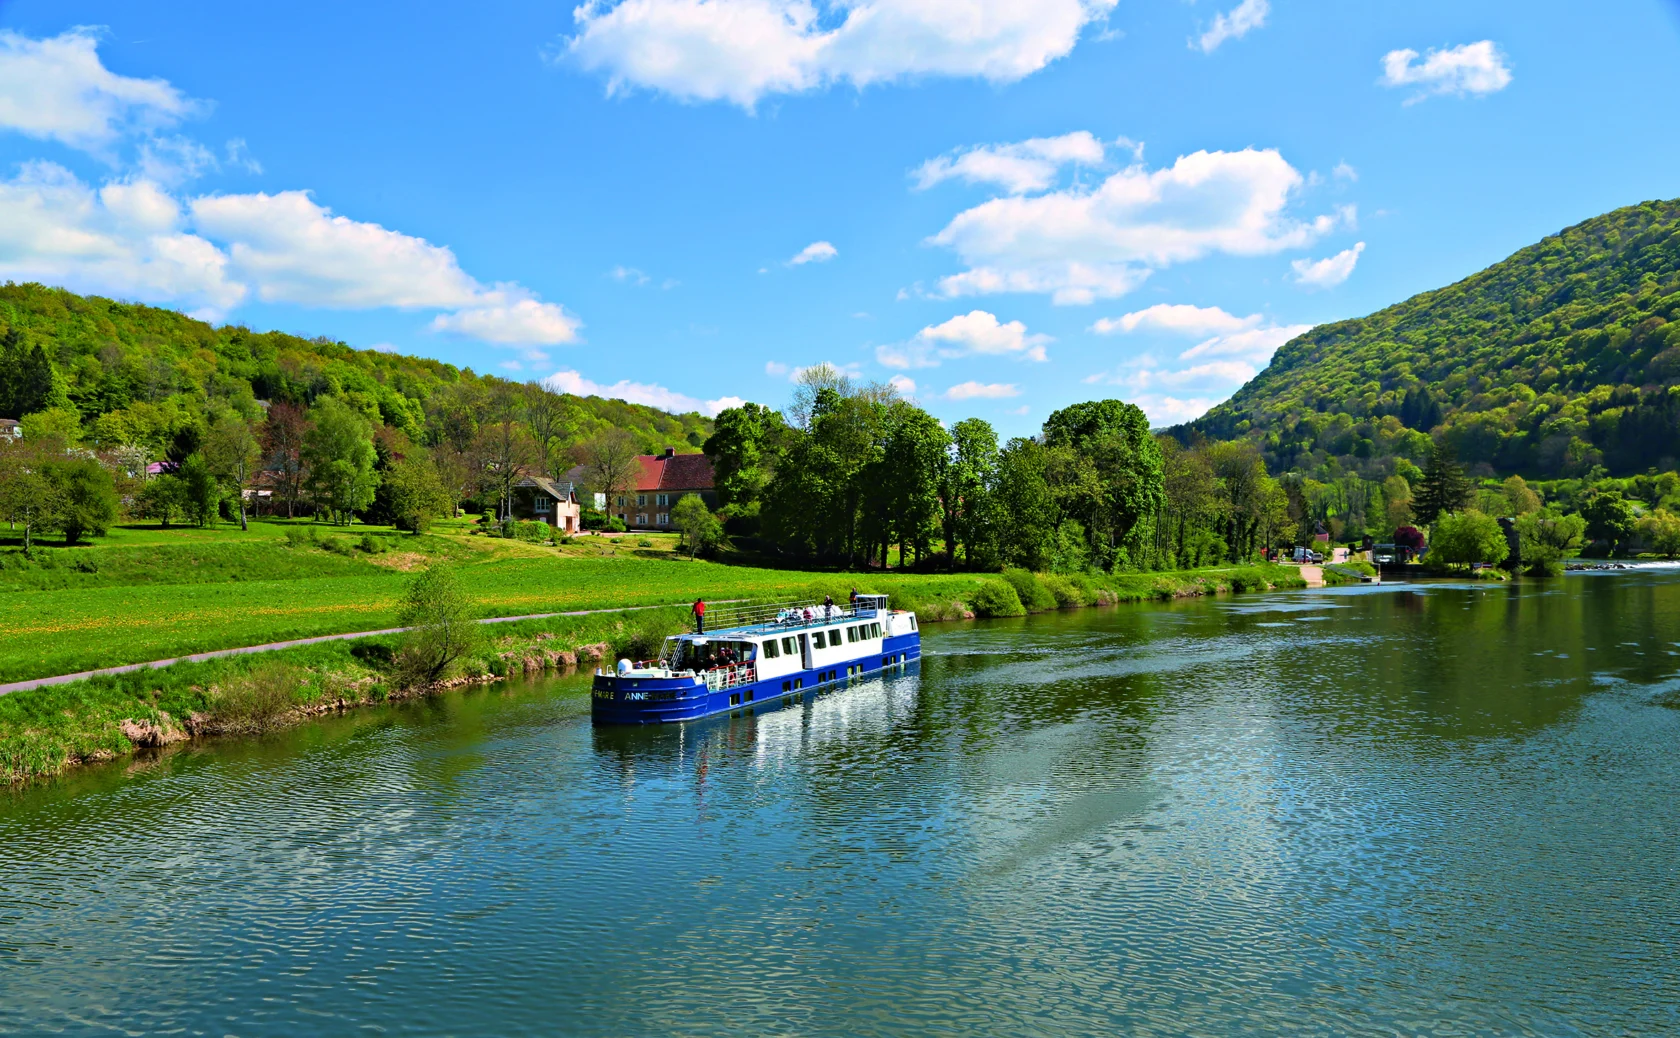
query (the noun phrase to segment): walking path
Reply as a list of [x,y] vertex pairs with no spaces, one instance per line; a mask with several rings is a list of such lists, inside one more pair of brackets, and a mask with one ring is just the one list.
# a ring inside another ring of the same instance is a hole
[[[387,629],[311,637],[251,646],[218,650],[173,658],[0,684],[0,695],[79,680],[95,676],[125,673],[151,668],[159,668],[182,662],[201,662],[216,658],[275,650],[326,642],[401,633],[409,628],[398,627]],[[602,609],[568,611],[482,619],[478,623],[491,624],[569,616],[579,616],[603,613],[636,611],[670,607],[666,604]]]

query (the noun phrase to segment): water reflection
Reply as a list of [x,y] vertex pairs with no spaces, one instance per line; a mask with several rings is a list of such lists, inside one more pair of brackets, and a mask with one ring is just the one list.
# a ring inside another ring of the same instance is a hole
[[1675,1033],[1680,990],[1669,964],[1680,819],[1675,800],[1680,683],[1680,574],[1635,572],[1526,585],[1392,585],[1060,614],[930,629],[921,670],[872,677],[770,708],[681,728],[593,729],[585,676],[494,688],[354,714],[260,740],[184,749],[6,793],[0,815],[0,1031],[182,1030],[284,1035],[368,1028],[415,1033],[1132,1033]]

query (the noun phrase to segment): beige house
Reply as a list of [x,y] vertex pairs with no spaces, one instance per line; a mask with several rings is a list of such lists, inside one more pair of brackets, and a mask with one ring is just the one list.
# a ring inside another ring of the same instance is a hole
[[512,514],[515,519],[542,521],[555,528],[557,533],[574,534],[581,531],[581,509],[576,488],[572,482],[552,481],[542,476],[526,476],[512,487]]

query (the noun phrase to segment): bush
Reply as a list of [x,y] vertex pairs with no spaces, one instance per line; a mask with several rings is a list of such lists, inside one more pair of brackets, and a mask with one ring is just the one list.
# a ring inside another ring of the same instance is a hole
[[217,692],[208,712],[210,723],[214,729],[226,732],[259,732],[279,725],[293,709],[298,699],[297,691],[306,684],[306,672],[294,665],[276,661],[261,665],[250,672],[232,680]]
[[650,548],[654,546],[654,542],[645,538],[638,541],[638,546],[644,548]]
[[482,631],[471,615],[471,603],[450,568],[436,565],[417,575],[408,585],[399,622],[410,629],[404,634],[401,647],[394,661],[394,673],[400,685],[407,687],[429,685],[441,680],[454,663],[470,653],[479,642]]
[[1058,601],[1055,595],[1043,585],[1039,581],[1030,571],[1023,569],[1006,569],[1002,575],[1015,592],[1019,602],[1026,610],[1035,612],[1051,610],[1058,607]]
[[1241,567],[1231,572],[1230,579],[1230,588],[1232,592],[1266,591],[1269,585],[1263,572],[1255,567]]
[[1026,611],[1013,585],[1005,580],[991,580],[983,584],[972,593],[970,605],[977,617],[1001,617],[1025,615]]
[[341,536],[333,535],[320,540],[319,546],[326,551],[349,557],[354,549],[349,539]]
[[619,657],[640,661],[657,659],[662,651],[666,637],[682,629],[667,618],[651,616],[640,619],[636,626],[615,640],[614,649]]
[[1509,552],[1508,543],[1504,532],[1495,519],[1477,510],[1468,509],[1462,512],[1441,515],[1431,529],[1430,546],[1427,561],[1433,564],[1499,563],[1505,560]]
[[362,551],[369,554],[378,554],[387,550],[387,544],[381,539],[376,537],[370,533],[364,533],[356,546]]
[[615,516],[609,518],[602,528],[607,532],[616,533],[623,533],[627,531],[627,527],[624,521]]
[[288,527],[285,531],[287,546],[293,548],[305,548],[315,546],[318,541],[318,535],[313,528]]
[[1058,608],[1076,608],[1087,604],[1089,600],[1085,593],[1066,576],[1058,574],[1046,574],[1039,578],[1040,583],[1054,598]]

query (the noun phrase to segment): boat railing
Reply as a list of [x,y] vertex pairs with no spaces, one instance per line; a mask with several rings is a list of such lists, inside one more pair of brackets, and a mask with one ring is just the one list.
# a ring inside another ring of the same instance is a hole
[[808,602],[752,603],[732,603],[709,608],[704,616],[707,629],[720,631],[739,628],[778,624],[789,626],[820,623],[849,618],[874,617],[884,610],[885,596],[861,596],[857,606],[836,604],[832,606]]
[[723,690],[746,684],[750,684],[756,681],[756,666],[752,661],[709,669],[704,672],[707,687],[713,691]]

